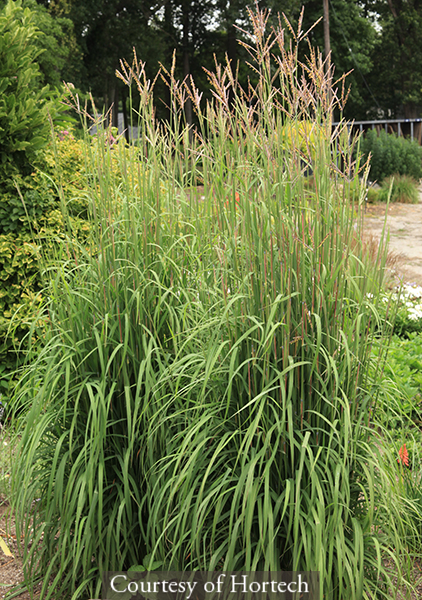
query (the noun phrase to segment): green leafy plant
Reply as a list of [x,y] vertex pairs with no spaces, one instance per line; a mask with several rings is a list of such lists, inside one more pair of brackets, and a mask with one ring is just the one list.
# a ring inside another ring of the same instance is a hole
[[[59,93],[41,85],[39,68],[37,60],[42,49],[38,43],[40,34],[33,21],[33,12],[27,8],[22,8],[22,2],[9,0],[0,12],[0,365],[0,387],[4,392],[9,389],[13,373],[22,363],[22,355],[19,351],[19,344],[30,328],[33,317],[34,300],[38,297],[41,285],[40,266],[37,262],[37,253],[42,239],[46,250],[59,229],[63,233],[63,216],[58,213],[59,204],[57,189],[53,193],[36,167],[47,168],[47,148],[51,134],[51,123],[70,122],[64,118]],[[33,237],[36,231],[38,240]]]
[[[390,436],[395,437],[395,443],[402,442],[404,435],[413,429],[413,436],[420,428],[422,416],[422,337],[415,333],[411,333],[409,339],[403,339],[393,335],[384,369],[384,376],[393,382],[393,392],[386,395],[381,394],[380,413],[378,417],[383,426],[391,432]],[[409,440],[407,446],[408,450],[412,452],[413,442]],[[375,346],[373,350],[374,354],[378,357],[379,349]]]
[[399,478],[400,490],[403,497],[407,499],[412,516],[412,525],[409,534],[409,543],[418,553],[420,550],[420,541],[422,537],[422,483],[421,468],[422,464],[421,460],[420,445],[420,438],[413,446],[410,461],[408,458],[408,466],[402,465]]
[[[91,151],[93,162],[98,160],[97,152],[103,152],[102,142],[91,149],[91,138],[77,140],[71,129],[58,131],[43,154],[43,168],[34,169],[30,175],[15,180],[19,188],[3,194],[0,204],[0,218],[3,232],[0,236],[0,387],[7,391],[16,378],[16,372],[24,363],[26,355],[21,346],[22,340],[28,335],[42,299],[41,291],[45,282],[43,272],[47,269],[40,257],[54,256],[58,245],[62,244],[65,238],[65,221],[75,235],[83,239],[89,235],[88,204],[88,195],[90,175],[86,173],[86,161]],[[110,174],[116,187],[123,182],[122,165],[117,159],[119,152],[127,155],[128,150],[122,140],[119,151],[115,146],[110,157]],[[65,207],[67,214],[66,221],[60,209]],[[98,183],[93,185],[98,193]]]
[[133,572],[145,572],[158,570],[163,568],[163,561],[151,561],[151,555],[145,555],[142,565],[137,565],[133,566],[128,569],[128,573]]
[[367,190],[367,192],[366,199],[368,203],[376,203],[379,199],[379,189],[371,186]]
[[37,248],[29,235],[23,235],[16,238],[10,234],[0,236],[0,359],[1,363],[0,378],[0,386],[4,394],[9,390],[12,374],[24,361],[24,356],[19,351],[20,343],[28,332],[35,313],[34,304],[36,305],[41,285],[37,252]]
[[394,288],[391,293],[382,293],[378,307],[379,313],[383,320],[389,320],[394,323],[394,333],[401,337],[410,337],[413,333],[422,333],[422,287],[417,285],[408,284],[404,284]]
[[3,232],[0,236],[0,387],[6,393],[16,378],[16,372],[25,360],[26,354],[21,346],[22,340],[28,335],[42,299],[41,290],[44,285],[43,271],[46,267],[40,260],[42,256],[54,255],[54,248],[64,240],[65,225],[60,206],[65,203],[69,211],[69,222],[75,232],[86,235],[89,229],[87,219],[87,201],[84,197],[84,161],[82,149],[84,142],[76,140],[68,133],[68,139],[57,142],[55,153],[51,147],[44,152],[44,172],[36,169],[29,176],[16,178],[19,189],[3,193],[0,203],[0,218]]

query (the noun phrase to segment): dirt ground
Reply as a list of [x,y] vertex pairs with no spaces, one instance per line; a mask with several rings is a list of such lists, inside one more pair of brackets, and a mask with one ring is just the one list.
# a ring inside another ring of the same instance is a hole
[[[405,282],[422,285],[422,189],[419,204],[391,204],[388,210],[386,224],[389,234],[389,249],[396,259],[394,263],[395,275],[398,281],[401,277]],[[0,546],[0,600],[5,599],[8,592],[13,586],[23,581],[22,564],[18,556],[16,537],[14,527],[7,528],[6,519],[8,508],[4,498],[0,497],[0,536],[13,556],[7,556]],[[365,212],[364,225],[366,233],[376,239],[380,239],[385,223],[385,205],[367,205]],[[29,592],[24,592],[19,595],[15,596],[16,600],[32,600]],[[422,584],[418,592],[421,593],[414,598],[422,598]],[[416,565],[418,575],[420,575],[420,566]]]
[[385,204],[368,205],[365,212],[364,227],[367,234],[380,239],[385,223],[389,234],[389,250],[398,256],[397,275],[403,277],[405,283],[415,283],[422,286],[422,190],[419,204],[406,204],[394,203],[389,206],[386,221],[385,217],[386,208]]
[[[0,548],[0,599],[4,599],[9,591],[15,586],[24,580],[22,567],[22,563],[18,556],[18,551],[14,525],[12,523],[8,526],[7,521],[8,505],[4,498],[0,497],[0,535],[4,543],[12,556],[9,556],[5,553],[3,548]],[[31,596],[28,592],[24,592],[14,598],[18,600],[31,600]]]

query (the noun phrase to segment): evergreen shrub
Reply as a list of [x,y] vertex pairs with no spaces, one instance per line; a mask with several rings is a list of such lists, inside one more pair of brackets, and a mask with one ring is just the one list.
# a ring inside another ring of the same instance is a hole
[[373,181],[381,182],[387,177],[394,174],[407,175],[419,181],[422,176],[422,148],[417,142],[390,134],[383,131],[378,135],[375,130],[369,130],[361,141],[360,148],[366,160],[371,154],[370,171],[369,178]]
[[84,196],[84,180],[83,141],[76,139],[68,132],[43,152],[43,170],[35,169],[27,176],[16,175],[15,182],[17,186],[13,191],[12,186],[1,194],[0,203],[0,389],[7,393],[15,370],[20,367],[25,358],[19,346],[30,330],[41,301],[45,266],[41,261],[42,257],[54,256],[56,247],[63,243],[66,228],[61,209],[62,202],[68,207],[68,223],[74,231],[86,236],[89,226],[87,220],[87,202]]
[[50,105],[47,87],[40,87],[40,71],[36,60],[40,52],[34,42],[38,35],[37,30],[33,24],[31,10],[21,8],[21,1],[9,1],[0,13],[0,190],[13,188],[13,180],[16,175],[28,175],[48,142],[50,127],[47,116]]

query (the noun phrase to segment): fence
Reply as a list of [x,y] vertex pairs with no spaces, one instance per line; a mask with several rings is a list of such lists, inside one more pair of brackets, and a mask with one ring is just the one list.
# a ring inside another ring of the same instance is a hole
[[[413,141],[414,139],[418,141],[419,145],[422,145],[422,118],[418,118],[414,119],[372,120],[364,121],[352,121],[348,126],[350,135],[357,132],[364,132],[370,129],[377,129],[378,135],[383,128],[388,133],[394,133],[400,136],[409,137]],[[118,118],[118,130],[120,134],[124,131],[124,126],[123,113],[119,113]],[[131,138],[138,138],[138,129],[135,125],[130,133]],[[337,126],[337,123],[332,124]]]
[[378,135],[383,128],[388,133],[394,133],[399,136],[410,137],[411,141],[416,140],[422,146],[422,118],[418,118],[414,119],[402,119],[384,120],[362,121],[352,121],[348,127],[351,134],[358,132],[364,132],[370,129],[377,129]]

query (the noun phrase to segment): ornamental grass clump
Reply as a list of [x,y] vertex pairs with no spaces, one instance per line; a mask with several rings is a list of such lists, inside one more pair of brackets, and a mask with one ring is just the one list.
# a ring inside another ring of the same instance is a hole
[[381,189],[379,190],[377,200],[381,202],[389,202],[412,203],[414,204],[419,202],[419,197],[418,182],[411,176],[395,174],[383,180],[381,185]]
[[[49,326],[42,352],[23,377],[14,403],[21,411],[21,444],[13,475],[14,507],[28,585],[42,584],[41,598],[100,597],[101,572],[145,565],[145,556],[163,570],[319,570],[321,597],[339,600],[367,598],[373,591],[386,598],[393,584],[381,558],[387,553],[401,574],[405,511],[398,501],[391,506],[382,462],[371,447],[370,418],[377,400],[377,369],[369,372],[373,335],[387,335],[377,317],[377,299],[385,268],[385,248],[382,243],[374,265],[359,242],[365,186],[354,204],[350,203],[350,189],[355,196],[360,164],[354,162],[343,123],[332,132],[331,114],[344,100],[319,54],[311,53],[307,64],[297,62],[297,45],[304,39],[300,26],[289,43],[281,26],[266,37],[267,12],[250,12],[253,33],[242,42],[250,54],[251,82],[242,89],[230,64],[207,71],[214,97],[205,107],[193,81],[176,82],[173,68],[160,72],[170,88],[170,119],[164,123],[154,119],[153,88],[136,56],[132,65],[123,64],[118,76],[139,93],[139,140],[129,150],[122,141],[109,147],[106,128],[97,136],[98,150],[92,151],[88,187],[92,223],[89,239],[78,244],[70,235],[46,285],[45,308]],[[189,99],[196,112],[197,126],[189,127],[184,120],[184,105]],[[303,135],[283,137],[285,124],[313,136],[307,145]],[[112,177],[111,164],[120,160],[121,183]],[[311,186],[304,175],[310,165],[314,174]],[[376,520],[382,521],[382,539]]]

